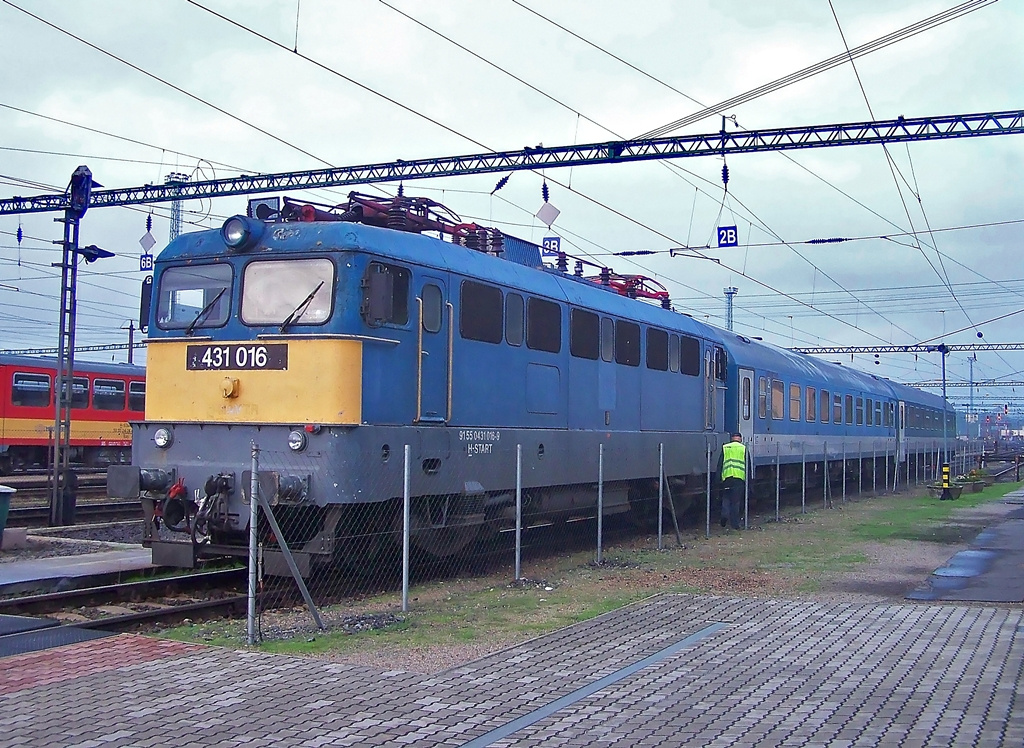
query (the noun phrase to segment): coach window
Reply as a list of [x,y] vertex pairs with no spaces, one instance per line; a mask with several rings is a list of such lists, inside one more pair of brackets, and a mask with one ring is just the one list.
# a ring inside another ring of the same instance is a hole
[[362,282],[362,297],[360,313],[369,327],[377,327],[388,324],[393,325],[406,325],[409,320],[409,307],[410,271],[406,268],[372,261]]
[[145,382],[136,381],[129,383],[129,391],[128,398],[129,410],[145,412]]
[[669,370],[672,372],[679,372],[680,356],[680,343],[679,336],[675,334],[671,334],[669,338]]
[[669,362],[668,341],[669,336],[667,332],[656,328],[647,328],[647,340],[646,363],[647,368],[660,371],[667,371]]
[[601,359],[606,362],[612,362],[614,359],[614,320],[604,317],[601,320]]
[[700,342],[698,339],[683,335],[681,338],[681,356],[680,371],[684,374],[694,376],[700,376],[701,357]]
[[791,421],[799,421],[801,413],[801,385],[791,383],[789,390],[790,400],[789,417]]
[[503,303],[502,292],[500,288],[471,281],[463,281],[461,285],[460,312],[460,335],[464,339],[497,344],[502,341],[503,325]]
[[[875,425],[882,425],[882,402],[875,400]],[[886,403],[886,413],[888,416],[888,403]],[[885,426],[889,426],[888,419],[887,417]]]
[[822,423],[829,423],[830,419],[831,403],[829,390],[820,390],[820,419]]
[[296,260],[252,261],[244,268],[240,315],[243,322],[249,325],[271,325],[280,327],[280,332],[286,332],[289,327],[304,325],[317,325],[325,323],[329,318],[332,310],[334,289],[334,263],[325,257]]
[[126,393],[125,382],[119,380],[97,379],[93,383],[93,399],[94,407],[98,410],[120,411],[125,409]]
[[852,425],[854,421],[854,397],[851,395],[845,395],[845,423],[848,425]]
[[71,407],[77,409],[88,409],[90,400],[89,379],[82,377],[77,377],[73,379],[71,402]]
[[873,414],[873,403],[872,399],[868,398],[865,401],[865,423],[868,427],[874,425]]
[[836,424],[843,424],[843,416],[842,395],[836,393],[833,398],[833,417],[832,422]]
[[49,375],[29,373],[14,373],[12,380],[11,401],[12,405],[28,407],[46,407],[50,405],[51,380]]
[[233,276],[231,265],[222,263],[168,268],[162,273],[157,294],[157,325],[162,329],[177,329],[218,327],[226,324],[229,314]]
[[561,307],[556,303],[542,299],[530,297],[527,303],[527,346],[532,349],[556,353],[560,352],[561,344]]
[[771,407],[772,419],[776,420],[780,420],[784,419],[785,413],[785,384],[782,380],[772,379]]
[[635,367],[640,365],[640,330],[639,325],[621,320],[615,320],[615,359],[617,363]]
[[443,317],[443,301],[441,288],[434,284],[425,284],[422,289],[421,298],[423,306],[422,311],[422,325],[425,332],[436,333],[441,330]]
[[855,403],[856,401],[856,426],[864,425],[864,401],[862,397],[857,397]]
[[816,389],[808,386],[806,389],[806,411],[805,418],[807,422],[813,422],[817,421],[817,398]]
[[513,293],[507,293],[505,304],[505,337],[507,344],[515,346],[521,346],[524,338],[524,301],[521,295]]
[[742,419],[749,422],[751,415],[751,378],[747,375],[742,376]]
[[598,360],[600,349],[600,319],[598,315],[588,311],[572,308],[570,312],[570,352],[572,356],[592,360]]
[[759,417],[763,419],[767,417],[767,385],[765,376],[759,377],[758,411]]

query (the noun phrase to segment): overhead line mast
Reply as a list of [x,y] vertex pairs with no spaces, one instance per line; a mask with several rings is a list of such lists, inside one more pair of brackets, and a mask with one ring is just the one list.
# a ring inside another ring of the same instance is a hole
[[[896,119],[838,124],[716,133],[648,139],[622,140],[569,146],[525,148],[520,150],[392,162],[273,174],[249,175],[215,180],[93,191],[90,204],[92,208],[307,189],[440,177],[608,163],[617,163],[751,152],[797,150],[825,147],[920,141],[1024,133],[1024,109],[999,112]],[[16,197],[0,200],[0,215],[8,215],[65,210],[68,198],[64,193],[27,197]]]

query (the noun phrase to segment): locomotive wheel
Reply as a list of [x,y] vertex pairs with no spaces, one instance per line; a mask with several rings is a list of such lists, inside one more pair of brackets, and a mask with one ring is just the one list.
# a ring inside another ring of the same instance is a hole
[[[470,547],[480,534],[485,522],[485,515],[481,513],[462,513],[454,512],[448,516],[447,524],[440,525],[431,518],[430,503],[423,501],[415,501],[411,507],[410,520],[410,544],[417,549],[435,558],[447,558],[458,554]],[[441,502],[443,497],[435,497]],[[399,528],[401,528],[401,518],[399,518]]]
[[[401,544],[401,515],[393,501],[382,504],[347,507],[335,530],[334,563],[340,568],[363,577],[371,576],[387,563],[387,555]],[[395,535],[395,522],[399,531]]]

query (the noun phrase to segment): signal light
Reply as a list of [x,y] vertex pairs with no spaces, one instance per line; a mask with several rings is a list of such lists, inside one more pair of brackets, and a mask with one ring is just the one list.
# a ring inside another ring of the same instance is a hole
[[305,222],[312,222],[316,220],[316,214],[317,212],[314,206],[307,204],[300,209],[300,221]]

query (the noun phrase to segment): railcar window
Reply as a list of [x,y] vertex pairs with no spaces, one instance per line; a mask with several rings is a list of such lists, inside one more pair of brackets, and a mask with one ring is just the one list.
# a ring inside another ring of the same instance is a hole
[[669,370],[673,372],[678,372],[680,364],[680,341],[679,336],[675,334],[671,334],[669,338]]
[[791,421],[799,421],[801,412],[801,386],[798,384],[790,384],[789,392],[790,400],[789,417]]
[[283,327],[322,324],[329,319],[333,304],[334,285],[334,263],[328,258],[311,258],[298,260],[253,261],[246,265],[243,274],[240,317],[247,325],[275,325]]
[[561,307],[556,303],[542,299],[530,297],[527,304],[527,346],[532,349],[556,353],[560,352],[561,344]]
[[509,292],[506,296],[505,321],[505,337],[508,344],[515,346],[521,346],[524,338],[524,301],[521,295]]
[[612,362],[614,358],[614,321],[609,318],[602,318],[601,323],[601,357],[604,362]]
[[600,319],[598,315],[588,311],[572,308],[570,312],[570,354],[576,357],[592,360],[598,360],[600,351]]
[[48,407],[51,403],[51,380],[50,375],[29,373],[19,373],[15,372],[12,379],[11,400],[12,405],[28,407]]
[[647,340],[646,363],[647,368],[660,371],[667,371],[669,362],[668,345],[668,332],[654,328],[647,328]]
[[685,335],[681,337],[681,356],[680,371],[684,374],[694,376],[700,376],[701,359],[700,340]]
[[443,296],[440,287],[434,284],[425,284],[421,292],[422,308],[422,325],[425,332],[436,333],[441,330],[443,317]]
[[471,281],[463,281],[461,285],[460,312],[460,334],[462,338],[495,344],[502,342],[503,328],[503,296],[500,288]]
[[[875,425],[882,425],[882,402],[875,400]],[[887,416],[885,425],[887,427],[889,426],[888,417]],[[886,417],[888,414],[888,405],[886,402]]]
[[835,394],[833,400],[833,416],[832,423],[839,424],[843,423],[843,416],[842,395],[838,394]]
[[772,379],[771,408],[772,418],[776,420],[782,420],[784,417],[785,403],[785,394],[784,383],[782,380]]
[[145,410],[145,382],[136,381],[129,383],[129,396],[128,401],[130,410],[144,412]]
[[864,425],[864,399],[861,397],[856,397],[856,425]]
[[184,329],[194,324],[195,328],[219,327],[226,323],[229,313],[233,275],[231,266],[224,263],[167,268],[161,275],[157,300],[157,325],[162,329]]
[[830,423],[831,400],[829,391],[825,390],[820,390],[820,419],[822,423]]
[[845,395],[845,423],[848,425],[852,425],[854,421],[854,397],[851,395]]
[[87,378],[81,377],[74,377],[71,389],[71,407],[75,409],[88,409],[90,400],[89,383]]
[[94,407],[98,410],[124,410],[126,402],[126,387],[124,381],[103,379],[96,379],[93,383],[93,399]]
[[371,261],[362,284],[363,295],[360,310],[361,315],[369,326],[376,327],[387,324],[406,325],[409,320],[409,306],[410,272],[407,268]]
[[715,346],[715,378],[720,381],[726,381],[727,367],[727,354],[724,348]]
[[742,379],[742,419],[747,422],[751,416],[751,380],[749,376],[744,376]]
[[762,376],[763,377],[759,377],[758,408],[758,413],[760,418],[767,418],[767,389],[766,378]]
[[817,400],[816,389],[812,387],[806,387],[806,410],[805,419],[809,422],[815,422],[817,419]]
[[872,399],[868,398],[865,401],[865,422],[868,427],[874,425],[873,416],[873,403]]
[[[615,336],[615,359],[617,363],[632,366],[639,366],[640,360],[640,330],[639,325],[621,320],[616,320],[615,325],[616,329]],[[698,360],[698,372],[699,370],[699,358]]]

